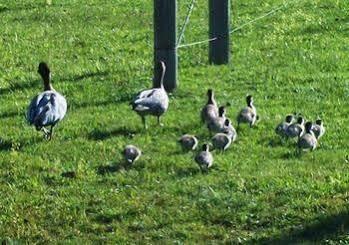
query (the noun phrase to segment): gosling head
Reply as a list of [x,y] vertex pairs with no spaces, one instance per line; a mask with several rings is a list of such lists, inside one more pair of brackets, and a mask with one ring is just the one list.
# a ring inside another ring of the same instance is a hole
[[224,116],[226,111],[224,106],[220,106],[219,109],[219,117],[223,117]]
[[253,99],[252,95],[248,95],[246,98],[247,105],[250,106],[253,104]]
[[285,119],[285,120],[287,123],[291,123],[293,119],[293,115],[287,115]]
[[302,117],[298,117],[297,122],[298,124],[303,125],[304,123],[304,118]]
[[315,122],[317,125],[322,126],[323,123],[321,119],[317,119]]
[[209,89],[207,90],[208,104],[214,104],[214,93],[212,89]]
[[51,77],[51,73],[49,68],[47,64],[44,62],[39,63],[38,72],[41,76],[43,80],[44,84],[44,90],[52,90],[52,88],[50,84]]
[[230,119],[227,118],[224,122],[224,126],[229,127],[231,123]]
[[204,151],[208,152],[209,150],[209,145],[207,144],[203,144],[202,147],[202,151]]
[[311,133],[312,128],[312,124],[313,125],[311,121],[307,121],[309,122],[306,122],[305,126],[305,130],[307,133]]

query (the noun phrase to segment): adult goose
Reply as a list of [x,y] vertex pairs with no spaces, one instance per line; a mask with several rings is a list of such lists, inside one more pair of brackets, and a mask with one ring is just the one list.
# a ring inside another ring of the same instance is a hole
[[145,129],[147,126],[145,118],[148,115],[157,116],[158,125],[163,126],[160,122],[160,117],[167,111],[169,104],[169,99],[166,91],[164,88],[163,83],[166,70],[165,62],[161,61],[160,63],[162,71],[161,78],[159,86],[139,92],[132,102],[131,101],[132,108],[142,119],[143,124]]
[[[38,72],[41,76],[43,81],[44,87],[44,91],[33,98],[28,108],[27,115],[27,120],[30,125],[34,125],[37,131],[43,130],[45,139],[51,140],[53,133],[53,129],[57,123],[61,121],[64,117],[66,113],[67,109],[67,103],[65,98],[61,94],[54,90],[51,83],[51,73],[49,68],[47,64],[41,61],[38,68]],[[46,129],[46,127],[50,127],[50,130]]]
[[250,95],[249,94],[246,98],[246,100],[247,106],[242,109],[238,115],[237,119],[238,123],[238,129],[241,123],[248,123],[251,128],[255,123],[258,118],[256,109],[254,105],[253,104],[253,97]]

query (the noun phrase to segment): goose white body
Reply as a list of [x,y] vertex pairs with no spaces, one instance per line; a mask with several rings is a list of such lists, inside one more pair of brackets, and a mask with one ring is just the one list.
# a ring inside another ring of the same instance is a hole
[[169,104],[169,99],[167,93],[163,87],[159,88],[155,88],[142,91],[136,96],[132,103],[133,110],[137,112],[138,114],[142,116],[151,115],[156,116],[160,116],[166,112],[168,108]]
[[55,91],[44,91],[38,95],[33,98],[28,108],[27,116],[27,120],[30,125],[34,125],[39,131],[42,127],[49,126],[54,126],[65,117],[67,109],[67,103],[65,98],[59,93]]

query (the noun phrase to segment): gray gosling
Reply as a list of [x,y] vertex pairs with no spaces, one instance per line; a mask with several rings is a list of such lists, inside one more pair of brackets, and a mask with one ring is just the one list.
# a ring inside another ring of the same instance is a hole
[[142,154],[141,150],[136,147],[137,146],[131,145],[127,145],[124,149],[123,151],[123,155],[125,160],[128,164],[132,164],[137,161]]
[[214,149],[216,149],[222,151],[224,151],[229,148],[230,144],[231,146],[232,141],[231,137],[230,137],[226,134],[222,133],[218,133],[212,138],[212,142]]
[[217,133],[222,131],[224,126],[224,123],[226,119],[225,113],[226,113],[225,107],[224,106],[220,106],[218,110],[218,117],[211,119],[207,124],[207,126],[210,132]]
[[207,94],[208,100],[205,106],[202,108],[201,113],[201,119],[203,123],[207,123],[213,120],[217,117],[218,117],[218,109],[217,104],[214,97],[214,93],[212,89],[208,89]]
[[313,123],[312,130],[313,131],[316,138],[319,139],[325,134],[325,128],[321,119],[319,119],[317,120],[316,121],[314,125]]
[[227,118],[224,123],[223,130],[221,132],[227,135],[231,138],[232,142],[235,142],[237,138],[237,133],[235,129],[232,125],[230,119]]
[[304,123],[305,121],[303,117],[298,117],[297,122],[293,123],[287,128],[286,133],[287,137],[291,138],[300,137],[304,134]]
[[178,141],[184,151],[186,151],[195,150],[198,144],[198,140],[194,135],[186,134],[182,136],[181,137]]
[[212,166],[213,162],[213,157],[211,153],[209,151],[209,145],[207,144],[203,144],[202,148],[202,152],[201,150],[195,157],[195,160],[196,162],[199,166],[202,172],[203,171],[208,171],[208,169]]
[[246,98],[246,100],[247,106],[241,110],[237,118],[238,124],[238,129],[241,123],[248,123],[251,128],[254,125],[258,118],[256,109],[254,105],[253,104],[253,97],[250,95],[249,94]]
[[294,119],[293,115],[287,115],[285,119],[285,121],[281,122],[275,129],[275,133],[281,136],[282,137],[287,137],[286,130],[287,132],[287,129],[292,123]]
[[312,130],[312,122],[307,122],[305,125],[305,134],[301,136],[298,140],[298,144],[297,144],[299,152],[302,151],[309,150],[314,151],[317,146],[317,140]]

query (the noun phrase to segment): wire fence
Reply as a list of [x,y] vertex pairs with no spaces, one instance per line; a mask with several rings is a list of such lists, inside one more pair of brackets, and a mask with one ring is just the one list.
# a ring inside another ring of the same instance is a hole
[[[188,24],[190,20],[190,17],[192,13],[194,8],[195,0],[192,0],[192,1],[183,26],[180,33],[176,47],[177,49],[180,48],[195,46],[197,45],[204,44],[214,41],[223,37],[215,37],[203,40],[185,44],[181,44],[184,35],[185,29]],[[229,32],[228,31],[228,35],[244,28],[244,27],[254,23],[271,15],[281,10],[286,8],[291,2],[286,2],[260,16],[245,23],[233,29]]]

